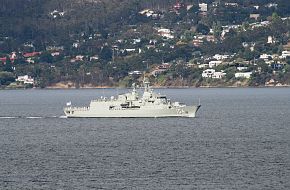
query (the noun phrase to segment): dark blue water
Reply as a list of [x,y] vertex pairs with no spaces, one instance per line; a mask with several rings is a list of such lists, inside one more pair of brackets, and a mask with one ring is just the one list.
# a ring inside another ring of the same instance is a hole
[[177,100],[188,104],[197,103],[200,97],[202,107],[196,118],[112,119],[69,119],[61,118],[62,108],[68,100],[78,105],[87,105],[91,99],[104,95],[110,96],[116,94],[117,90],[111,89],[101,90],[18,90],[0,91],[0,189],[264,189],[290,189],[290,88],[270,89],[165,89],[155,90],[167,95],[173,100]]

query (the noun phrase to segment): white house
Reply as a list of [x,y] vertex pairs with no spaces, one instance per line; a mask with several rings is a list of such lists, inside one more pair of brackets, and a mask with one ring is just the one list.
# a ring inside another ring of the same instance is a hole
[[212,68],[217,66],[221,64],[223,62],[221,61],[210,61],[209,64],[209,68]]
[[25,84],[34,84],[34,80],[31,76],[25,75],[23,76],[18,76],[18,79],[17,77],[16,81],[21,82],[23,82]]
[[59,56],[60,54],[60,52],[53,52],[52,51],[51,56],[56,57],[54,56]]
[[132,71],[127,74],[131,75],[142,75],[142,73],[143,72],[139,71],[135,70],[137,71]]
[[133,39],[133,44],[136,44],[141,42],[141,39],[139,38],[135,39]]
[[270,58],[272,58],[272,56],[268,54],[261,54],[260,57],[260,59],[267,60]]
[[238,7],[239,6],[238,3],[225,2],[225,6]]
[[274,37],[270,36],[268,36],[267,44],[268,42],[268,44],[272,44],[275,43]]
[[202,76],[204,78],[212,78],[212,76],[215,72],[215,70],[213,69],[207,69],[203,71]]
[[172,35],[172,31],[170,29],[162,28],[160,29],[158,29],[158,34],[163,37],[170,39],[173,39],[175,37]]
[[128,52],[135,52],[137,50],[133,48],[126,48],[128,49],[124,49]]
[[216,54],[212,57],[217,60],[222,60],[230,58],[230,55],[224,55]]
[[225,74],[222,70],[221,72],[214,72],[212,76],[212,78],[220,79],[224,77],[226,74],[226,72]]
[[247,67],[237,67],[237,70],[242,71],[243,70],[247,70],[249,68]]
[[81,45],[80,44],[79,42],[75,42],[75,44],[74,42],[72,46],[75,48],[77,48]]
[[198,68],[206,68],[210,66],[207,64],[200,64],[199,63]]
[[249,79],[251,77],[252,73],[253,72],[237,72],[239,73],[235,73],[235,78],[245,78]]
[[218,79],[222,78],[227,74],[222,71],[221,72],[217,72],[213,69],[207,69],[203,71],[202,76],[204,78],[214,78]]
[[207,12],[208,10],[208,5],[205,3],[200,3],[199,6],[200,9],[199,10],[203,12]]
[[96,56],[91,56],[90,59],[90,61],[98,60],[99,59],[98,55],[94,55]]
[[282,51],[281,59],[282,58],[283,58],[286,59],[284,58],[290,57],[290,51]]

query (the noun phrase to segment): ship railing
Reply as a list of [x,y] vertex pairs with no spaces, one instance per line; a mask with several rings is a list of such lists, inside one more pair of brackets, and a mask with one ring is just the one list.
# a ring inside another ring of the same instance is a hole
[[80,111],[87,111],[91,108],[87,107],[66,107],[65,110],[70,111],[77,111],[75,110]]
[[104,102],[111,101],[115,101],[118,99],[94,99],[96,100],[91,100],[91,102]]

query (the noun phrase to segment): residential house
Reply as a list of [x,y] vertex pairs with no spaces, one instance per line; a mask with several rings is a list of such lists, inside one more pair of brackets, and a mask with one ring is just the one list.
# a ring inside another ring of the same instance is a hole
[[274,39],[274,37],[270,36],[268,36],[267,44],[268,42],[268,44],[272,44],[276,42]]
[[173,7],[177,12],[179,10],[183,7],[185,7],[185,4],[177,2]]
[[153,11],[149,9],[145,9],[141,11],[140,10],[139,14],[144,15],[147,17],[150,17],[154,15],[155,14],[154,11]]
[[23,57],[28,58],[36,57],[37,56],[41,54],[41,52],[32,52],[30,53],[25,53],[24,52]]
[[72,46],[75,48],[79,48],[80,47],[80,43],[78,42],[74,42]]
[[204,3],[200,3],[199,6],[199,10],[202,12],[207,12],[208,10],[208,4]]
[[25,75],[23,76],[17,76],[19,77],[15,80],[18,82],[22,82],[24,84],[34,84],[34,80],[31,76]]
[[221,72],[214,72],[212,76],[212,78],[219,79],[223,78],[226,74],[226,72],[225,74],[222,70]]
[[253,72],[237,72],[239,73],[235,73],[235,78],[245,78],[249,79],[251,77],[252,73]]
[[7,58],[5,57],[0,57],[0,62],[2,62],[2,64],[6,64],[6,62]]
[[213,69],[207,69],[203,71],[202,76],[204,78],[211,78],[220,79],[222,78],[227,74],[222,71],[221,72],[217,72]]
[[242,46],[245,48],[249,48],[248,47],[250,48],[255,46],[255,42],[242,42]]
[[287,41],[289,42],[285,45],[283,45],[283,49],[287,51],[288,49],[290,52],[290,41]]
[[212,78],[212,77],[215,72],[215,70],[213,69],[207,69],[202,72],[202,77],[205,78]]
[[64,46],[47,46],[46,49],[48,51],[60,51],[64,50]]
[[238,3],[225,2],[225,6],[230,7],[238,7],[239,6]]
[[169,29],[163,28],[161,28],[156,31],[158,31],[158,35],[159,35],[168,39],[173,39],[174,37],[175,36],[171,34],[174,33]]
[[258,20],[258,19],[260,16],[260,14],[250,14],[250,18],[257,20]]
[[141,42],[141,38],[136,38],[138,39],[133,39],[133,44],[136,44]]
[[237,68],[238,71],[247,70],[249,68],[247,67],[240,66],[238,67]]
[[98,60],[99,59],[98,55],[94,55],[96,56],[91,56],[90,59],[90,61]]
[[209,68],[212,68],[217,66],[223,63],[221,62],[223,61],[213,61],[215,60],[209,62]]
[[60,54],[60,52],[53,52],[52,51],[51,56],[56,57],[54,56],[59,56]]
[[197,47],[201,46],[203,44],[203,40],[199,39],[196,39],[192,40],[193,45]]
[[139,71],[135,70],[137,71],[131,71],[127,73],[131,76],[142,75],[142,73],[143,72]]
[[260,59],[262,59],[266,61],[270,59],[271,57],[272,59],[272,55],[266,54],[261,54],[260,57]]
[[51,17],[55,18],[62,17],[66,14],[65,13],[64,11],[53,10],[55,11],[50,12]]
[[213,59],[220,60],[224,60],[230,58],[230,55],[225,55],[215,54],[213,57]]
[[266,5],[265,6],[265,7],[270,8],[277,8],[278,4],[276,3],[270,3]]
[[290,51],[282,51],[282,53],[281,58],[285,59],[289,57],[290,57]]
[[203,64],[198,64],[198,68],[208,68],[209,66],[209,64],[205,64],[207,63]]
[[156,77],[157,76],[160,74],[161,74],[168,70],[171,66],[171,64],[167,63],[163,63],[162,65],[158,65],[155,69],[155,70],[152,71],[151,74],[152,75]]

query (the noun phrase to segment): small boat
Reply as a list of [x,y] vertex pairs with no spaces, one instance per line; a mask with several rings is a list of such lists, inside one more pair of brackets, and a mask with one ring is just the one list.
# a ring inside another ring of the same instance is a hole
[[83,118],[81,117],[90,118],[145,118],[168,117],[195,117],[197,112],[201,106],[200,104],[196,106],[196,105],[187,106],[187,105],[177,102],[171,102],[165,95],[161,95],[154,92],[152,88],[150,87],[149,82],[144,80],[143,82],[144,86],[144,91],[141,96],[137,91],[136,86],[137,85],[133,84],[133,90],[127,93],[119,95],[116,97],[113,96],[109,98],[103,97],[91,101],[89,107],[73,107],[70,101],[64,109],[65,115],[69,118]]

